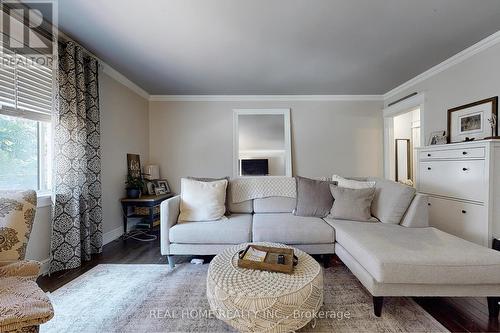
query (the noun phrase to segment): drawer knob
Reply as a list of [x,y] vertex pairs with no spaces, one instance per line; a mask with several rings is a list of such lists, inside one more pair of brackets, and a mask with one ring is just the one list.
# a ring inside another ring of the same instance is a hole
[[429,157],[432,155],[429,153],[426,155]]
[[427,170],[431,170],[431,167],[427,167]]
[[463,151],[462,153],[463,155],[467,155],[467,151]]
[[463,171],[466,171],[470,169],[463,167],[465,168],[462,168]]
[[428,206],[431,206],[431,204],[432,203],[428,202]]
[[464,214],[468,213],[465,211],[467,210],[465,210],[460,211]]

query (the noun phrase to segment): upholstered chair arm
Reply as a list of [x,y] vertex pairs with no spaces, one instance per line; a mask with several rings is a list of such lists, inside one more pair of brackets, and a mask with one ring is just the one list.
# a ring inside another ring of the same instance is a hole
[[28,260],[20,261],[8,264],[9,265],[0,266],[0,277],[25,277],[34,280],[38,277],[40,270],[40,264],[38,261]]
[[180,195],[178,195],[162,202],[160,208],[160,229],[161,251],[161,255],[170,255],[169,245],[170,247],[169,234],[169,229],[177,223],[178,218],[180,210]]
[[405,214],[401,223],[400,222],[401,226],[418,228],[425,227],[429,227],[428,199],[428,196],[418,193],[417,193]]

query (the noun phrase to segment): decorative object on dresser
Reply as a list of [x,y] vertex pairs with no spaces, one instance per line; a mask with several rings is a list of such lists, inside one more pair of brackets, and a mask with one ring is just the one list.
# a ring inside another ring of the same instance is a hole
[[500,204],[497,199],[500,193],[500,140],[484,140],[450,144],[443,146],[430,146],[418,148],[418,176],[417,187],[418,191],[429,195],[429,217],[431,226],[484,246],[490,246],[494,237],[500,237]]
[[[447,126],[448,140],[449,143],[477,140],[494,137],[496,136],[498,126],[496,121],[498,104],[498,96],[490,98],[453,108],[448,110]],[[490,126],[486,126],[489,122]]]
[[431,133],[429,137],[428,144],[426,145],[437,145],[446,144],[447,142],[447,136],[446,131],[435,131]]

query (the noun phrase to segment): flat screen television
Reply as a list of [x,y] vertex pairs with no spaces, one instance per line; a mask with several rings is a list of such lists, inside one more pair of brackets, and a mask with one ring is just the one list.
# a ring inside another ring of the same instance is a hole
[[241,175],[246,176],[251,176],[268,175],[269,173],[268,163],[268,159],[242,159],[241,162]]

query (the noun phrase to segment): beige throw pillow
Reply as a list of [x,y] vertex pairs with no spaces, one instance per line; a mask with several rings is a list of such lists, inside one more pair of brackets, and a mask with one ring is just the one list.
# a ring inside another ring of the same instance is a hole
[[217,181],[207,182],[199,181],[191,179],[183,178],[181,180],[181,197],[179,221],[211,221],[221,219],[225,212],[225,202],[227,183],[228,183],[226,179]]
[[367,222],[371,220],[371,204],[375,194],[375,188],[355,189],[345,188],[333,185],[330,185],[330,189],[334,200],[330,213],[330,217],[337,219],[340,219]]
[[340,176],[336,175],[332,175],[332,181],[338,182],[337,183],[339,187],[354,189],[358,189],[371,188],[375,187],[376,183],[375,181],[361,181],[344,178]]

